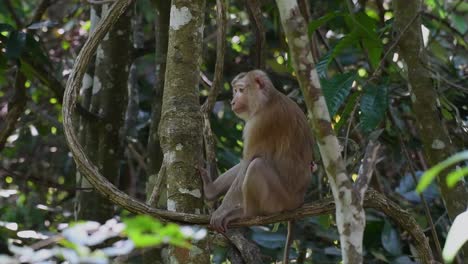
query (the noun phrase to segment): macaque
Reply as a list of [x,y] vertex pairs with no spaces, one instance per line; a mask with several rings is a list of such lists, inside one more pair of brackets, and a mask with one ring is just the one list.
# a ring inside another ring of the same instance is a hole
[[311,166],[313,159],[312,146],[313,142],[312,135],[305,115],[295,102],[276,90],[268,76],[262,70],[255,70],[237,75],[232,82],[233,92],[232,109],[237,116],[246,121],[243,132],[244,148],[241,162],[230,169],[212,182],[210,176],[205,172],[201,173],[203,184],[205,199],[214,200],[225,193],[221,205],[211,214],[210,225],[219,232],[225,232],[230,222],[240,218],[278,213],[284,211],[296,209],[303,204],[305,192],[311,180]]

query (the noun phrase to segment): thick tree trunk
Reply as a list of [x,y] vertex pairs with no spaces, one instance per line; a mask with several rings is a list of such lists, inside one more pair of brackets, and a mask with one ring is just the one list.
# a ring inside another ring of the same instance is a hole
[[[122,130],[124,123],[127,101],[127,84],[131,46],[130,36],[131,37],[130,25],[131,12],[128,12],[119,19],[113,28],[102,42],[97,51],[94,81],[92,89],[92,96],[91,111],[100,117],[99,121],[89,124],[89,128],[86,136],[86,144],[88,153],[96,163],[103,175],[111,182],[118,185],[120,173],[120,163],[122,155]],[[98,193],[95,191],[81,195],[79,218],[96,220],[102,222],[113,216],[114,212],[114,205]],[[109,4],[104,4],[100,13],[103,15],[108,12]]]
[[[174,211],[201,214],[203,206],[201,183],[197,167],[202,165],[202,119],[199,102],[199,67],[201,59],[205,1],[201,0],[190,1],[186,0],[172,0],[170,16],[169,38],[161,120],[159,130],[161,145],[164,155],[163,165],[165,169],[167,188],[167,210]],[[170,263],[209,263],[209,252],[205,251],[206,240],[193,245],[191,250],[171,247],[169,251]]]
[[[423,144],[424,153],[429,165],[433,166],[447,158],[454,152],[454,148],[443,120],[438,106],[439,102],[438,96],[434,88],[434,82],[431,77],[431,73],[428,69],[427,59],[423,45],[420,16],[422,1],[418,0],[409,1],[405,0],[397,0],[394,2],[395,12],[395,29],[398,34],[404,33],[399,40],[400,53],[407,66],[407,72],[411,95],[411,98],[421,140]],[[448,188],[446,181],[446,174],[440,174],[438,178],[441,194],[448,212],[449,217],[453,220],[457,215],[465,211],[468,204],[468,191],[465,184],[462,180],[453,188]],[[468,247],[465,247],[464,253],[466,262],[468,263]]]

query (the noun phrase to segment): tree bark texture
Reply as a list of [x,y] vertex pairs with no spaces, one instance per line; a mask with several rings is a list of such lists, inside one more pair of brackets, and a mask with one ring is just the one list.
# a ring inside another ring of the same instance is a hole
[[[431,76],[431,73],[428,67],[428,62],[423,43],[420,17],[422,1],[420,0],[409,1],[403,0],[394,0],[395,14],[395,29],[397,33],[403,32],[398,44],[400,53],[407,66],[407,76],[411,95],[411,99],[419,133],[423,146],[424,153],[429,165],[433,166],[447,158],[453,153],[455,148],[450,138],[439,108],[440,104],[437,93],[434,87],[434,81]],[[468,203],[468,192],[467,187],[464,181],[460,181],[454,188],[448,188],[446,181],[446,174],[442,173],[437,178],[443,200],[450,218],[452,220],[459,214],[466,210]],[[468,262],[468,247],[464,247],[464,253],[466,262]],[[406,31],[404,29],[408,27]]]
[[[89,128],[87,132],[87,151],[92,156],[103,175],[111,182],[115,184],[119,184],[120,164],[122,156],[122,138],[127,102],[127,85],[131,46],[131,11],[126,14],[122,15],[112,29],[106,36],[98,48],[96,56],[95,72],[92,90],[91,112],[99,116],[100,120],[96,122],[90,121]],[[112,217],[114,213],[114,205],[97,192],[95,191],[81,195],[80,218],[97,220],[103,222]],[[101,16],[105,15],[108,11],[110,4],[103,4],[101,12]]]
[[[201,183],[198,167],[203,164],[202,119],[199,101],[199,66],[201,62],[204,22],[205,0],[190,1],[186,0],[173,0],[171,4],[169,32],[169,37],[162,109],[159,131],[161,145],[164,155],[163,164],[165,170],[167,189],[167,207],[168,211],[186,212],[201,214],[204,204],[202,197]],[[169,257],[170,263],[208,263],[210,253],[205,251],[206,240],[193,245],[190,250],[171,247]]]
[[314,62],[307,30],[307,24],[300,11],[296,0],[277,0],[282,24],[289,46],[293,66],[309,112],[309,117],[318,145],[336,205],[336,220],[339,233],[343,263],[362,263],[363,257],[363,238],[365,226],[365,212],[363,208],[363,202],[364,194],[367,188],[369,178],[371,173],[359,175],[364,178],[363,184],[354,186],[347,176],[339,144],[331,124],[330,115],[323,94],[316,68]]
[[[420,133],[419,134],[423,143],[424,152],[430,166],[433,166],[447,158],[453,153],[454,147],[451,141],[439,110],[439,104],[438,96],[434,88],[434,83],[427,65],[427,59],[423,44],[421,28],[421,20],[418,16],[400,39],[399,46],[401,54],[407,65],[409,84],[411,88],[411,97]],[[438,177],[442,195],[450,217],[452,220],[459,214],[465,211],[468,201],[468,193],[465,185],[461,182],[453,189],[448,189],[445,179],[445,175],[443,174]],[[420,0],[410,1],[398,0],[394,2],[395,4],[395,30],[400,33],[412,21],[414,17],[420,13],[422,4]]]
[[[150,197],[155,189],[155,185],[158,181],[158,173],[161,167],[163,160],[163,156],[159,138],[158,129],[161,117],[162,100],[165,81],[166,63],[166,58],[168,47],[168,38],[169,28],[170,10],[171,6],[169,1],[155,1],[157,17],[155,28],[156,34],[156,48],[155,52],[156,62],[156,81],[154,89],[154,97],[152,107],[151,125],[148,143],[148,174],[149,172],[147,187],[147,197]],[[164,185],[160,184],[161,188],[156,190],[159,194],[159,199],[157,199],[150,205],[160,208],[165,208],[166,195],[165,194],[167,191]],[[164,179],[160,179],[164,184],[165,180],[165,175],[161,173],[160,177],[163,177]]]

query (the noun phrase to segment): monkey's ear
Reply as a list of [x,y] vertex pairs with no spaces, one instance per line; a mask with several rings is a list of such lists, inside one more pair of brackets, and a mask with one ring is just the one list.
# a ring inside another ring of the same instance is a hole
[[262,78],[257,76],[256,78],[255,76],[255,82],[261,90],[262,89],[265,87],[265,83],[263,79]]

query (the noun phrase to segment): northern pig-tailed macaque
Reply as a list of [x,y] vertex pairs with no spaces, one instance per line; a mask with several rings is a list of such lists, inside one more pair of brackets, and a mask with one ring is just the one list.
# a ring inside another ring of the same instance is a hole
[[[205,199],[213,200],[224,194],[224,198],[220,206],[211,215],[210,225],[219,232],[226,232],[229,222],[236,219],[246,217],[271,214],[298,208],[303,204],[305,193],[311,179],[311,165],[313,161],[312,147],[313,141],[311,132],[305,115],[295,102],[276,90],[268,76],[262,70],[254,70],[249,72],[237,75],[232,82],[233,92],[232,109],[236,115],[246,121],[243,133],[244,144],[242,161],[230,169],[213,182],[206,171],[201,173],[203,181]],[[289,244],[285,251],[286,257]]]

